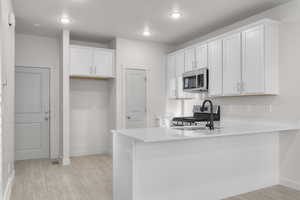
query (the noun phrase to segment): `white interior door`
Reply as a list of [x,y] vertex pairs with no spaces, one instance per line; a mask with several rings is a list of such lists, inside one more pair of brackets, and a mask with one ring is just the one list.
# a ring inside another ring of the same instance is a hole
[[15,76],[16,83],[15,87],[16,89],[15,112],[16,117],[15,132],[15,142],[16,160],[36,159],[43,158],[49,158],[49,84],[49,70],[40,68],[16,67],[16,78]]
[[126,128],[143,128],[147,127],[147,107],[146,98],[147,100],[146,93],[147,95],[146,87],[147,89],[146,82],[146,71],[144,70],[127,69],[126,72]]

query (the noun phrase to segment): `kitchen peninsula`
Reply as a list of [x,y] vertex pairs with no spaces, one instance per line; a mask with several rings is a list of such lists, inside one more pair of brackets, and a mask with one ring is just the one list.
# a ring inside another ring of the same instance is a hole
[[262,188],[278,184],[279,170],[279,134],[291,133],[288,131],[299,129],[299,123],[286,123],[235,121],[225,121],[218,124],[216,130],[181,130],[170,128],[154,128],[117,130],[113,131],[113,157],[114,161],[113,172],[113,190],[114,200],[180,200],[184,199],[193,200],[199,200],[199,198],[207,200],[217,200]]

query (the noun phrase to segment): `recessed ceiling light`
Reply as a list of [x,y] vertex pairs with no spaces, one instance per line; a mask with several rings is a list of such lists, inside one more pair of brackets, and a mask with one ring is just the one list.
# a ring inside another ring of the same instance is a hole
[[64,25],[66,25],[70,23],[71,21],[69,17],[65,16],[64,16],[60,18],[60,23]]
[[177,9],[175,12],[174,10],[171,14],[171,18],[176,19],[182,18],[181,17],[182,15],[181,14]]
[[145,29],[143,33],[143,35],[148,37],[149,35],[150,37],[151,33],[148,29]]
[[41,25],[37,23],[34,24],[35,27],[39,27]]

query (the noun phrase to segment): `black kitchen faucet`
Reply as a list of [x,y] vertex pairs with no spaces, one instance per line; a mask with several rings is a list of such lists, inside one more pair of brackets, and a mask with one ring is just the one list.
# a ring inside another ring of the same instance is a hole
[[210,114],[209,121],[206,126],[209,127],[210,130],[214,130],[214,117],[213,108],[213,104],[211,100],[205,100],[203,103],[201,108],[202,112],[206,109],[205,108],[206,103],[209,103],[210,105]]

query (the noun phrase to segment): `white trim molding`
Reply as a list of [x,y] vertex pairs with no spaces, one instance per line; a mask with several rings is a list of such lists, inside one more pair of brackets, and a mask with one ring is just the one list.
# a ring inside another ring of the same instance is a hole
[[300,190],[300,182],[297,182],[297,181],[286,178],[280,178],[280,185],[281,185],[292,188],[298,190]]
[[5,188],[3,200],[10,200],[11,196],[12,189],[15,177],[15,172],[13,169],[12,173],[11,173],[6,186]]
[[71,161],[69,157],[65,157],[61,159],[61,162],[63,166],[67,166],[71,164]]

